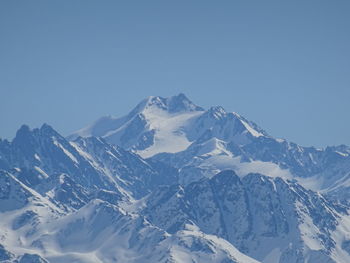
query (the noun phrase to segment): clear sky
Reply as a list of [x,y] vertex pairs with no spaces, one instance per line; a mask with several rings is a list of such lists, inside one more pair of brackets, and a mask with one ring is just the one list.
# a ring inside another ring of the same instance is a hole
[[0,0],[0,137],[12,139],[20,125],[24,123],[36,128],[46,121],[64,135],[83,127],[104,115],[120,116],[128,112],[142,99],[150,95],[170,96],[182,92],[197,104],[204,107],[220,105],[229,111],[235,111],[255,122],[275,137],[281,137],[305,145],[323,146],[341,144],[350,144],[350,0],[305,0],[285,1],[255,0],[206,1],[201,0],[153,1],[110,1],[66,0],[56,1],[38,0],[26,1]]

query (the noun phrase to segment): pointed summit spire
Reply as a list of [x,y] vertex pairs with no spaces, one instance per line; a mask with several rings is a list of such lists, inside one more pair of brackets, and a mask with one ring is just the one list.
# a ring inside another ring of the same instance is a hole
[[21,140],[23,138],[28,138],[29,135],[30,137],[31,132],[30,127],[28,125],[24,124],[17,130],[16,135],[14,140]]
[[26,124],[25,124],[21,125],[22,126],[18,129],[17,133],[26,133],[30,132],[30,127]]
[[168,111],[172,113],[186,111],[203,111],[204,109],[196,105],[190,100],[187,98],[185,94],[181,93],[177,94],[179,95],[173,96],[167,99],[168,109]]
[[50,124],[45,123],[41,126],[40,130],[41,134],[49,135],[50,136],[59,134],[56,132],[57,131],[53,129],[52,126],[48,125]]

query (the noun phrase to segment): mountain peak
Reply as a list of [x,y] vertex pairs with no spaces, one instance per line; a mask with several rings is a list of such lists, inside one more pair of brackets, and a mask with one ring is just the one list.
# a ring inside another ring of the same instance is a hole
[[25,124],[24,124],[17,130],[16,135],[14,139],[14,141],[26,141],[31,135],[31,130],[29,126]]
[[209,115],[216,119],[220,119],[226,115],[226,112],[224,108],[220,106],[214,106],[210,108],[207,112]]
[[26,134],[30,132],[31,131],[29,126],[25,124],[22,124],[24,125],[20,125],[22,126],[18,129],[16,134]]
[[160,96],[151,96],[143,100],[131,111],[129,115],[134,115],[149,109],[156,109],[168,112],[169,113],[191,112],[194,111],[204,111],[203,108],[196,105],[190,100],[182,92],[177,95],[165,98]]
[[19,140],[18,139],[23,137],[26,138],[29,136],[35,136],[39,134],[43,135],[52,136],[59,134],[51,127],[51,126],[46,123],[44,123],[39,129],[37,128],[31,130],[29,126],[25,124],[20,127],[16,133],[15,139]]
[[46,123],[45,123],[41,126],[40,131],[42,134],[51,135],[55,135],[58,133],[51,127],[53,126],[51,126]]
[[182,93],[179,94],[171,97],[167,99],[168,108],[169,112],[173,112],[190,111],[201,111],[205,110],[203,108],[196,105],[190,100]]

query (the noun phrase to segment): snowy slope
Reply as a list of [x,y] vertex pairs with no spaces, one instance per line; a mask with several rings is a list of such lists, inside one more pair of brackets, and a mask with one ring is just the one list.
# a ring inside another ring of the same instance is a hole
[[227,112],[220,106],[212,107],[207,110],[197,106],[184,95],[179,95],[167,98],[157,97],[150,97],[142,101],[128,114],[122,118],[105,117],[97,121],[92,125],[73,134],[68,138],[95,136],[101,136],[111,143],[131,150],[146,158],[151,157],[181,170],[180,178],[184,184],[202,177],[210,177],[222,170],[232,169],[242,176],[252,172],[257,172],[270,176],[279,176],[285,178],[295,178],[306,187],[315,190],[320,190],[344,201],[348,198],[350,162],[350,147],[344,146],[328,147],[324,149],[319,149],[312,147],[303,147],[297,144],[281,139],[276,139],[270,136],[262,129],[255,124],[236,113]]
[[[7,255],[9,259],[19,258],[29,253],[47,262],[95,262],[121,262],[125,263],[138,262],[214,262],[253,263],[257,262],[241,253],[226,241],[214,236],[204,234],[198,230],[187,230],[171,235],[160,229],[153,226],[142,217],[130,214],[115,206],[101,200],[95,199],[75,212],[49,220],[38,222],[38,217],[34,219],[36,215],[33,208],[20,216],[14,215],[5,215],[1,223],[1,228],[6,234],[2,236],[3,258]],[[24,218],[29,222],[22,223],[24,219],[20,219],[21,224],[10,224],[17,221],[11,217]],[[35,232],[27,225],[36,220]],[[43,217],[43,212],[39,215]]]
[[204,109],[194,104],[182,94],[168,98],[150,97],[142,101],[128,114],[122,118],[105,117],[70,136],[68,141],[47,124],[34,130],[22,125],[12,142],[0,139],[0,261],[9,262],[217,262],[311,263],[326,262],[350,262],[350,194],[350,148],[344,145],[324,148],[304,147],[288,141],[271,137],[254,123],[235,113],[226,112],[221,106]]
[[105,138],[109,142],[123,147],[127,149],[134,149],[139,151],[143,157],[148,157],[160,152],[168,151],[172,152],[184,150],[190,143],[181,130],[183,126],[198,114],[202,113],[203,109],[195,105],[182,94],[170,98],[154,97],[149,97],[141,102],[127,115],[121,118],[107,117],[103,117],[90,126],[80,130],[69,136],[68,139],[73,139],[79,136],[83,137],[96,136]]
[[241,253],[228,242],[217,237],[204,234],[199,229],[183,230],[171,235],[147,222],[141,215],[126,212],[120,207],[131,207],[133,198],[139,198],[161,184],[172,184],[177,177],[176,170],[155,162],[147,162],[136,155],[106,143],[102,139],[92,138],[78,138],[73,142],[69,143],[49,126],[45,125],[40,129],[31,130],[25,126],[21,128],[12,142],[3,141],[0,148],[3,167],[15,174],[1,170],[0,175],[0,230],[1,256],[3,260],[26,262],[181,262],[188,259],[192,262],[257,262]]
[[33,188],[43,195],[47,195],[53,199],[58,198],[59,204],[70,203],[78,207],[87,203],[88,195],[101,190],[112,191],[119,195],[120,199],[127,200],[134,198],[139,198],[147,194],[159,184],[168,184],[176,181],[176,170],[168,169],[170,173],[162,174],[157,170],[167,169],[167,166],[144,160],[138,156],[119,147],[110,145],[100,138],[78,138],[74,142],[69,142],[51,127],[45,124],[39,129],[30,130],[28,126],[22,126],[12,142],[4,141],[0,142],[0,160],[2,160],[2,169],[9,170],[20,180],[29,187]]
[[[38,243],[33,243],[33,241],[42,227],[49,222],[54,221],[64,215],[64,211],[39,194],[34,190],[28,187],[17,179],[11,174],[0,170],[0,230],[0,262],[18,262],[14,260],[21,262],[47,262],[37,252],[36,246],[41,245]],[[27,246],[33,247],[27,250]]]
[[[219,137],[236,136],[236,140],[249,141],[249,138],[264,136],[265,132],[261,130],[254,124],[235,113],[226,114],[221,107],[214,107],[207,111],[202,108],[195,105],[184,94],[180,94],[169,98],[155,97],[149,97],[140,103],[127,115],[121,118],[103,117],[90,126],[76,132],[67,138],[73,139],[79,136],[85,137],[94,136],[104,137],[108,142],[121,146],[125,148],[134,150],[143,157],[150,157],[158,153],[164,152],[173,153],[185,150],[195,140],[203,136],[214,126],[213,132]],[[225,122],[228,124],[224,131],[221,127],[223,123],[218,122]]]
[[[272,178],[256,174],[251,174],[241,179],[232,171],[225,171],[210,179],[205,179],[192,183],[185,187],[179,186],[164,187],[153,193],[147,200],[143,212],[152,223],[172,233],[184,228],[186,224],[194,224],[206,233],[218,236],[227,240],[241,251],[258,260],[264,262],[345,262],[350,261],[350,256],[341,246],[335,236],[339,234],[339,223],[345,218],[349,218],[346,210],[331,203],[318,194],[307,190],[295,183],[278,178]],[[343,237],[348,235],[348,230],[340,232]]]

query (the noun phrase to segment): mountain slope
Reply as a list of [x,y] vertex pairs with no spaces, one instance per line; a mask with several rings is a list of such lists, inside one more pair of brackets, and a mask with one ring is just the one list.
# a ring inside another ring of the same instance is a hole
[[[36,226],[35,232],[21,225],[19,230],[4,223],[1,224],[2,230],[9,234],[1,239],[12,252],[6,251],[3,245],[1,254],[4,259],[25,258],[32,258],[32,262],[112,262],[134,263],[149,262],[172,262],[176,263],[187,262],[221,262],[244,263],[255,263],[258,262],[242,254],[229,243],[217,237],[204,234],[197,230],[184,230],[172,235],[158,228],[153,226],[142,217],[130,214],[115,206],[103,201],[95,199],[77,211],[50,221],[42,222]],[[27,252],[36,253],[31,256]],[[33,257],[37,257],[37,261],[33,261]],[[16,242],[17,237],[21,242]]]
[[[230,114],[224,122],[226,121],[229,125],[224,132],[220,127],[224,124],[216,122],[222,118],[223,109],[219,107],[215,107],[207,111],[191,102],[183,93],[169,98],[155,97],[150,97],[144,100],[140,103],[127,115],[121,118],[103,117],[90,126],[74,133],[67,138],[73,139],[79,136],[85,137],[94,136],[102,137],[112,144],[119,145],[127,149],[133,149],[139,154],[144,157],[150,157],[161,152],[168,152],[172,153],[184,150],[195,140],[205,135],[211,126],[215,126],[214,133],[221,136],[236,136],[238,140],[248,141],[250,137],[261,136],[265,133],[254,124],[246,120],[237,114]],[[224,134],[231,131],[235,134]]]
[[[272,178],[257,174],[250,174],[241,179],[232,171],[224,171],[212,178],[194,182],[185,187],[177,186],[164,187],[153,193],[147,200],[143,212],[152,223],[172,233],[184,228],[184,224],[194,224],[206,233],[219,236],[227,240],[241,251],[250,256],[264,262],[347,262],[350,257],[340,246],[338,238],[332,236],[338,234],[337,228],[342,218],[349,218],[345,209],[329,202],[320,195],[305,189],[296,183],[286,181],[280,178]],[[344,238],[347,234],[342,233]]]
[[254,123],[235,113],[226,112],[220,105],[206,110],[194,104],[183,93],[169,98],[151,97],[144,100],[122,118],[106,117],[74,134],[67,140],[48,125],[32,130],[23,125],[12,142],[0,139],[0,259],[9,262],[235,262],[293,263],[350,262],[350,220],[349,211],[350,147],[338,146],[321,149],[300,146],[294,143],[272,137]]
[[[138,156],[119,147],[110,145],[100,138],[78,138],[73,142],[69,142],[51,127],[45,124],[39,129],[30,130],[28,126],[22,126],[12,142],[4,141],[0,142],[0,160],[2,160],[2,169],[9,171],[19,180],[27,186],[35,190],[44,196],[48,196],[52,202],[75,209],[80,207],[96,195],[102,194],[101,190],[112,192],[117,195],[119,200],[127,201],[133,198],[140,198],[151,192],[159,184],[169,184],[177,181],[177,171],[156,162],[147,162]],[[159,173],[167,169],[167,173]]]
[[270,176],[279,176],[285,178],[295,178],[306,187],[315,190],[320,190],[331,195],[336,199],[346,200],[348,196],[350,168],[350,148],[346,146],[328,147],[324,149],[319,149],[312,147],[303,147],[294,143],[272,137],[254,123],[235,113],[226,112],[222,107],[218,106],[205,110],[191,102],[183,93],[179,95],[167,98],[157,97],[150,97],[142,101],[126,116],[119,118],[110,117],[99,120],[90,126],[72,134],[69,138],[80,136],[86,137],[93,136],[100,136],[104,138],[110,143],[130,149],[144,157],[163,162],[180,169],[180,180],[185,184],[203,177],[210,177],[222,170],[231,169],[242,175],[257,172]]

